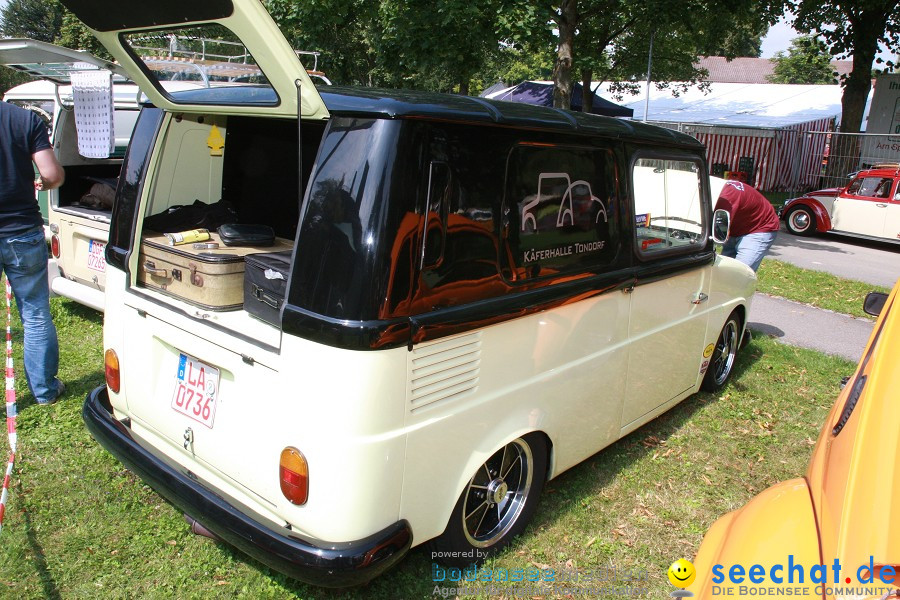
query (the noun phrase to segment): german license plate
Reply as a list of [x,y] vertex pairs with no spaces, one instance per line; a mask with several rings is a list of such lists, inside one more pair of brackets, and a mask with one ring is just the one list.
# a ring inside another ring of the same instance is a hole
[[105,252],[105,243],[94,240],[89,240],[89,250],[87,260],[87,267],[90,269],[101,272],[105,272],[106,267]]
[[179,356],[171,405],[174,410],[212,429],[216,410],[220,370],[182,353]]

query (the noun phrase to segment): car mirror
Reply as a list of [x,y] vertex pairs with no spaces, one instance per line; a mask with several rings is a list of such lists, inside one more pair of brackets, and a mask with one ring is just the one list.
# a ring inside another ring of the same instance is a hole
[[712,229],[712,238],[716,243],[723,244],[728,237],[730,226],[730,213],[722,209],[714,211]]
[[874,316],[878,316],[881,312],[889,295],[879,292],[869,292],[864,300],[863,309],[867,314]]

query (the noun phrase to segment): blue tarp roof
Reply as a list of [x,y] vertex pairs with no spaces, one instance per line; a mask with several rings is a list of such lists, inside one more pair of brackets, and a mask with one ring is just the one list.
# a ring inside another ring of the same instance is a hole
[[[525,81],[511,88],[504,89],[498,92],[490,93],[484,96],[491,99],[524,103],[542,106],[553,106],[553,84],[549,82]],[[590,113],[608,116],[623,117],[633,117],[634,110],[606,100],[594,94],[592,107]],[[571,110],[582,111],[582,86],[576,83],[573,87],[571,102]]]

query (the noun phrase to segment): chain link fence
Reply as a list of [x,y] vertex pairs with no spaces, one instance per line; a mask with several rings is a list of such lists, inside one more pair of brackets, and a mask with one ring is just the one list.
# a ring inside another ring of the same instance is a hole
[[765,192],[786,192],[792,197],[814,190],[832,187],[842,187],[849,183],[850,175],[860,170],[883,164],[900,164],[900,135],[884,134],[852,134],[824,131],[804,131],[794,127],[778,129],[717,126],[669,122],[653,122],[652,124],[683,132],[695,137],[707,146],[707,158],[711,169],[726,165],[728,169],[745,172],[744,164],[751,164],[748,182]]
[[900,164],[900,135],[883,134],[820,132],[810,131],[803,134],[810,138],[818,138],[824,141],[824,150],[821,162],[809,175],[817,180],[816,188],[843,187],[849,183],[850,175],[858,171],[880,165],[888,165],[895,166]]

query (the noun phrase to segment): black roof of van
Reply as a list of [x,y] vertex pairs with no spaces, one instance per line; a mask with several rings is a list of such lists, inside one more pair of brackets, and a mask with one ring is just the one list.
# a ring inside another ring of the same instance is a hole
[[628,139],[647,142],[698,148],[703,146],[696,138],[673,130],[634,121],[553,108],[467,96],[407,90],[387,90],[374,88],[330,86],[317,88],[329,112],[344,116],[366,116],[386,118],[422,118],[468,122],[479,122],[510,126]]
[[[586,135],[594,135],[696,149],[704,147],[697,139],[676,131],[635,121],[527,104],[492,100],[476,97],[408,90],[390,90],[362,87],[316,86],[329,112],[339,115],[379,118],[419,118],[474,123],[483,123]],[[277,101],[274,91],[268,87],[251,85],[178,91],[170,94],[178,102],[205,102],[231,104],[270,104]]]

